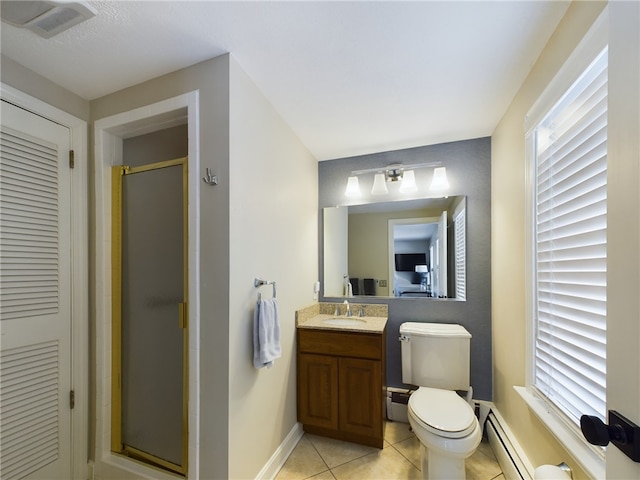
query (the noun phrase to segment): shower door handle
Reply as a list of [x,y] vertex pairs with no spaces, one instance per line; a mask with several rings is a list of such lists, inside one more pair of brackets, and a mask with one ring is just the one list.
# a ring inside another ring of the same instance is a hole
[[187,327],[188,311],[188,307],[186,302],[182,302],[178,304],[179,314],[179,328],[184,329],[188,328]]

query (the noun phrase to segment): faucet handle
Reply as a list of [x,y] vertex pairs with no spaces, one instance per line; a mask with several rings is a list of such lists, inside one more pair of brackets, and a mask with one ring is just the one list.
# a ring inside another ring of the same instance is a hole
[[339,316],[340,314],[338,306],[336,304],[334,312],[334,316]]
[[359,309],[358,317],[362,317],[366,316],[364,314],[364,309],[362,305],[361,305]]

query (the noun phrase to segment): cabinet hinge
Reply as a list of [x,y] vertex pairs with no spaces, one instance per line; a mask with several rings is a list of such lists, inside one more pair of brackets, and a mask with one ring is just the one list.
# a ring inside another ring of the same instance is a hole
[[75,391],[71,389],[69,397],[70,403],[70,409],[74,409],[75,405]]
[[75,166],[75,154],[74,150],[70,150],[69,153],[69,166],[72,170]]

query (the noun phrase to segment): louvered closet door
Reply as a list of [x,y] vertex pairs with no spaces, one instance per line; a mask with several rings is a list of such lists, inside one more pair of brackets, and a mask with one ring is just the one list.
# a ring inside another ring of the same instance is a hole
[[70,253],[70,173],[68,165],[70,134],[68,129],[2,101],[1,122],[0,191],[0,476],[3,480],[24,479],[71,479],[71,416],[69,402],[71,364]]

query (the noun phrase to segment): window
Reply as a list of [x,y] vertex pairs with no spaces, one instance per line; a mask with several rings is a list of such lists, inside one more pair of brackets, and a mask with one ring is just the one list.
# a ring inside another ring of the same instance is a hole
[[607,214],[607,179],[608,13],[605,9],[532,107],[525,118],[527,168],[527,299],[528,343],[526,388],[514,387],[532,411],[588,474],[594,478],[605,478],[604,449],[589,444],[580,432],[579,419],[584,413],[605,419],[606,412]]
[[460,204],[455,208],[453,216],[454,242],[454,256],[455,294],[455,298],[459,300],[466,300],[466,201],[464,197]]
[[582,414],[596,415],[605,421],[606,411],[606,254],[607,66],[606,48],[534,129],[533,156],[535,165],[533,226],[534,230],[534,327],[535,331],[533,387],[577,426]]

